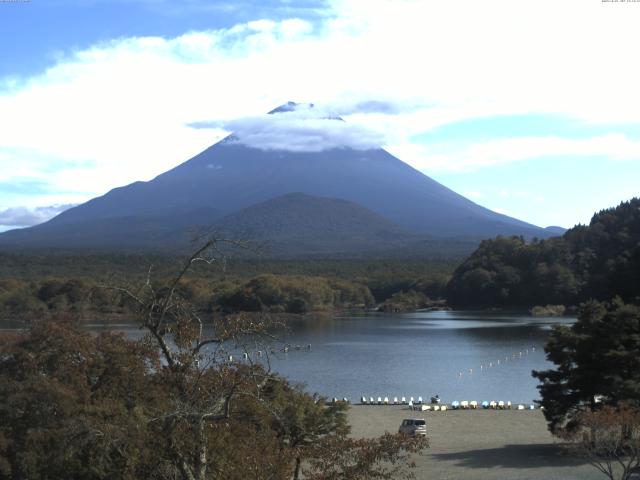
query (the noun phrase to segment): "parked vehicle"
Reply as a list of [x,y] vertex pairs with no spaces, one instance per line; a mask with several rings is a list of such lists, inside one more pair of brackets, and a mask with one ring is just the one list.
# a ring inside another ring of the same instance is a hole
[[399,429],[399,433],[405,434],[411,436],[422,435],[422,436],[426,435],[426,421],[423,419],[419,419],[414,418],[410,419],[404,419]]

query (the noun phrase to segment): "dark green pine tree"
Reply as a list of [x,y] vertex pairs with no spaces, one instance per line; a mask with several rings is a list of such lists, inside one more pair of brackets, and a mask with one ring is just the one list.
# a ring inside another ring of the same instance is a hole
[[583,304],[578,321],[571,327],[557,326],[552,331],[545,349],[548,360],[557,366],[553,369],[533,372],[533,376],[542,381],[539,385],[545,416],[552,431],[571,426],[576,414],[587,409],[596,409],[596,397],[605,403],[615,405],[621,402],[640,405],[640,306],[626,305],[618,299],[607,305],[593,301]]

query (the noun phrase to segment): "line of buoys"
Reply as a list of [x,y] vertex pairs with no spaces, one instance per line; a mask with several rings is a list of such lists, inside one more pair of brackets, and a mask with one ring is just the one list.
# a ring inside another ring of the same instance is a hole
[[[252,352],[244,352],[241,357],[245,360],[249,360],[253,356],[261,357],[269,352],[273,354],[279,353],[275,348],[271,348],[268,350],[259,350]],[[288,344],[286,344],[280,348],[279,347],[279,352],[285,353],[289,353],[292,348],[298,351],[305,349],[311,351],[311,344],[308,344],[304,347],[300,345],[296,345],[292,346]],[[225,358],[229,363],[233,362],[233,355],[229,355]]]
[[[282,347],[281,351],[284,353],[288,353],[290,350],[292,348],[297,351],[303,350],[303,348],[304,347],[298,344],[292,346],[290,344],[286,344]],[[307,344],[304,348],[305,349],[310,351],[312,346],[310,345],[312,344]]]
[[[269,350],[258,350],[251,352],[252,351],[242,353],[242,359],[247,361],[253,357],[262,357],[269,352],[272,354],[276,354],[278,352],[273,347]],[[288,344],[281,347],[279,351],[284,353],[288,353],[292,347]],[[225,360],[230,363],[234,361],[234,355],[228,355]],[[303,347],[298,345],[294,346],[295,350],[302,350]],[[306,347],[307,351],[311,349],[311,346],[309,343]]]
[[[520,358],[536,351],[535,346],[530,346],[532,347],[516,352],[512,352],[511,356],[511,360],[515,360]],[[488,369],[493,367],[494,363],[493,361],[489,361],[485,368],[485,364],[480,364],[480,371],[483,372]],[[508,362],[510,357],[508,355],[504,357],[504,362],[500,359],[495,360],[496,365],[500,365]],[[474,368],[467,368],[468,375],[472,375],[474,372]],[[463,372],[461,369],[457,374],[458,378],[463,378]]]

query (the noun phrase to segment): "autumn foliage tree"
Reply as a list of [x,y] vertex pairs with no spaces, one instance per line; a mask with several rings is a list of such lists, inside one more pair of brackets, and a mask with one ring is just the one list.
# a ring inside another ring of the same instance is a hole
[[619,407],[607,406],[594,411],[582,412],[577,419],[578,427],[564,432],[562,437],[569,442],[573,452],[585,457],[598,471],[611,480],[628,480],[640,466],[640,409],[622,403]]
[[159,366],[157,354],[142,344],[128,341],[121,335],[109,333],[94,336],[82,331],[71,320],[59,318],[53,321],[36,323],[27,334],[3,336],[0,351],[0,479],[43,479],[58,478],[81,479],[101,479],[116,471],[124,480],[152,475],[154,453],[147,441],[150,436],[150,424],[144,420],[148,411],[162,409],[162,397],[157,394],[157,385],[149,370]]
[[409,437],[404,435],[387,433],[380,437],[372,439],[356,439],[332,436],[327,437],[315,447],[315,451],[310,460],[310,466],[305,472],[305,478],[313,480],[377,480],[410,479],[415,478],[411,469],[415,466],[410,456],[419,453],[430,444],[425,437]]
[[[200,480],[219,478],[230,480],[296,478],[304,467],[306,478],[388,478],[391,471],[406,479],[410,473],[403,471],[407,456],[424,448],[426,442],[395,435],[358,441],[349,438],[344,405],[325,406],[324,398],[310,396],[269,371],[267,362],[254,362],[252,353],[272,338],[273,327],[279,319],[259,313],[203,318],[180,287],[193,264],[219,262],[219,241],[211,240],[186,260],[179,273],[166,284],[154,283],[151,270],[146,283],[138,288],[112,287],[123,297],[146,335],[137,342],[114,332],[91,334],[67,318],[36,322],[30,330],[0,337],[0,479],[165,479]],[[237,361],[245,352],[247,360]]]

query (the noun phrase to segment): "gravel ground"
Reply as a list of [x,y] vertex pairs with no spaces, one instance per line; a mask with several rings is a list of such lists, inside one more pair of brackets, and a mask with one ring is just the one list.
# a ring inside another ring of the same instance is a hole
[[541,411],[493,410],[449,410],[445,412],[427,412],[411,411],[405,406],[355,406],[348,413],[353,437],[372,437],[380,435],[387,431],[396,433],[403,418],[424,418],[427,422],[427,429],[431,446],[426,453],[416,458],[416,479],[476,480],[492,479],[519,480],[595,480],[606,478],[583,460],[570,457],[564,454],[554,438],[548,431]]

